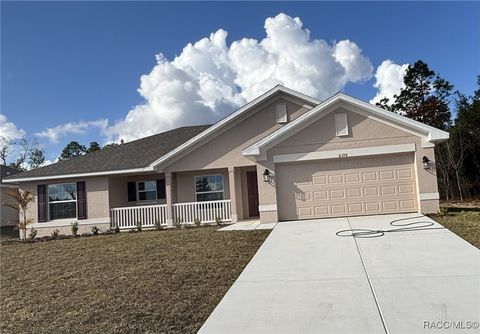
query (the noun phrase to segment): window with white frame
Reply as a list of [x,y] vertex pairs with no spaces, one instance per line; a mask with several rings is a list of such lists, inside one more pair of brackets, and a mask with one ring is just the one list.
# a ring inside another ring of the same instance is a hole
[[51,220],[73,218],[77,218],[77,194],[76,183],[66,183],[62,184],[54,184],[48,185],[48,191],[49,219]]
[[219,174],[220,175],[211,175],[197,176],[195,177],[196,195],[196,201],[205,201],[224,200],[224,184],[223,175]]
[[156,180],[152,180],[148,181],[141,181],[137,182],[137,195],[138,201],[149,201],[156,200],[157,198],[157,184]]

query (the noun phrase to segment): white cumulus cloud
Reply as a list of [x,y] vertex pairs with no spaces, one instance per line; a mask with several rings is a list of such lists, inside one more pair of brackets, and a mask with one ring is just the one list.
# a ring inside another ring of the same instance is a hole
[[58,125],[54,127],[35,133],[36,136],[46,139],[53,143],[58,143],[60,138],[66,136],[70,134],[84,134],[88,129],[92,128],[97,128],[103,131],[107,126],[109,120],[103,119],[92,121],[88,121],[70,122]]
[[378,91],[374,98],[370,100],[370,103],[374,104],[378,102],[384,98],[388,98],[390,104],[393,103],[394,95],[398,95],[401,89],[405,87],[404,82],[404,78],[406,71],[408,67],[408,64],[399,65],[389,60],[384,60],[381,64],[377,69],[375,75],[376,81],[374,85],[378,90]]
[[8,140],[14,140],[19,139],[25,136],[25,131],[22,129],[17,128],[16,126],[13,122],[9,122],[6,116],[2,114],[0,114],[0,137],[2,137]]
[[157,63],[148,74],[141,76],[138,92],[146,101],[132,108],[125,117],[106,129],[105,133],[108,139],[116,141],[123,139],[127,141],[183,125],[212,123],[276,85],[281,84],[321,99],[328,97],[343,88],[347,82],[356,82],[371,79],[373,68],[368,58],[363,55],[359,46],[349,40],[330,43],[321,39],[312,39],[309,30],[304,28],[301,20],[281,13],[275,17],[267,18],[264,26],[266,34],[262,40],[244,38],[227,45],[227,31],[220,29],[195,43],[186,45],[180,54],[171,61],[161,54],[156,56]]

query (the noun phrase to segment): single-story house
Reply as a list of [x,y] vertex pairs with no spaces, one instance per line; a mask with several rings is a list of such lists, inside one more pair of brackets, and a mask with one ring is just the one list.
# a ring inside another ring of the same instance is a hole
[[19,183],[22,189],[34,192],[35,204],[30,207],[29,214],[41,235],[49,234],[54,228],[68,234],[72,221],[78,221],[82,232],[96,226],[104,230],[117,226],[130,229],[140,223],[144,226],[173,226],[175,222],[191,223],[198,219],[204,222],[213,222],[218,219],[227,222],[256,218],[262,223],[319,218],[410,212],[432,213],[438,211],[439,205],[434,149],[435,144],[449,138],[448,133],[339,93],[322,102],[299,92],[278,85],[213,125],[183,127],[126,143],[9,177],[7,181]]
[[13,168],[4,165],[0,165],[0,204],[0,227],[9,226],[13,226],[19,223],[19,212],[13,208],[12,208],[4,204],[15,204],[14,200],[7,194],[13,190],[18,189],[18,184],[12,183],[6,183],[2,180],[7,177],[20,172]]

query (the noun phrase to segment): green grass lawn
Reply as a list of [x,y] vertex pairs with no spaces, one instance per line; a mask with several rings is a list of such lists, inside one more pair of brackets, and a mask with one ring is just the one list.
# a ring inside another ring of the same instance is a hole
[[433,215],[430,217],[450,230],[470,243],[480,249],[480,212],[476,211],[460,211],[458,212],[449,212],[445,215]]
[[214,227],[180,230],[154,231],[62,240],[39,243],[17,243],[0,246],[0,333],[195,333],[201,326],[252,257],[269,233],[268,231],[217,232]]

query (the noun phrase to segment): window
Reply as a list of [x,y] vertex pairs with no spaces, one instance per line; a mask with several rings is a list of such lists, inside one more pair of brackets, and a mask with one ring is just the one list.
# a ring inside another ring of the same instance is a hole
[[137,185],[138,201],[149,201],[156,200],[157,198],[157,185],[156,180],[153,180],[149,181],[143,181],[137,182]]
[[49,219],[51,220],[73,218],[77,218],[77,191],[75,183],[67,183],[65,184],[56,184],[48,185]]
[[349,134],[348,127],[347,114],[343,113],[345,114],[336,114],[335,117],[336,135],[339,136],[346,136]]
[[276,104],[276,120],[278,124],[286,123],[288,122],[287,107],[286,103],[280,103]]
[[196,201],[205,201],[224,200],[224,188],[223,175],[207,175],[203,176],[195,176],[196,192]]

